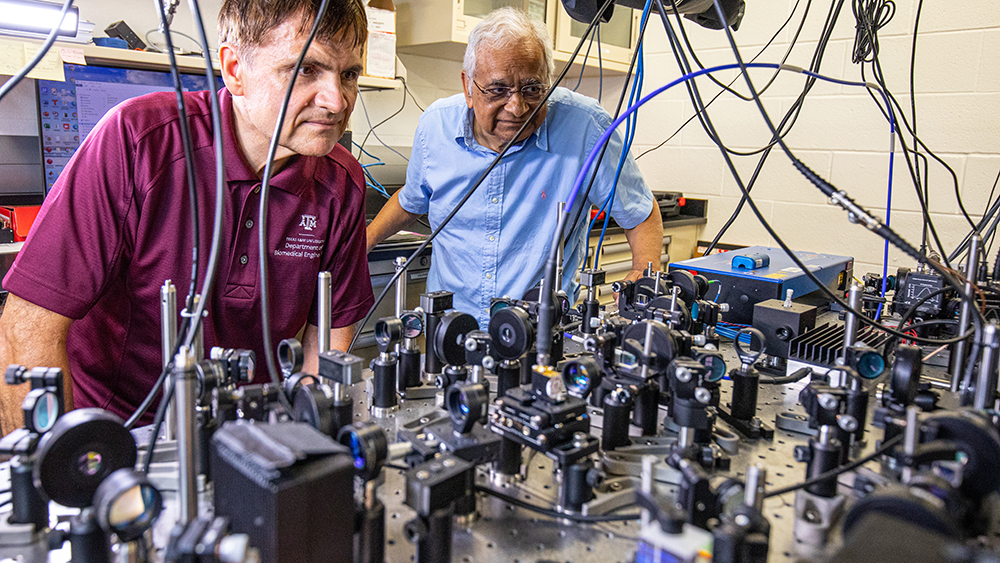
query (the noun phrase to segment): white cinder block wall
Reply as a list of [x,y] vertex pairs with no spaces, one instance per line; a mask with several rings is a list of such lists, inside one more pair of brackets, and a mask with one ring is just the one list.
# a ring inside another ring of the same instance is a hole
[[[993,1],[977,0],[959,3],[927,0],[923,4],[916,52],[915,83],[918,133],[925,143],[955,170],[966,209],[976,219],[981,216],[1000,167],[1000,18]],[[888,179],[889,126],[868,94],[858,88],[819,82],[807,97],[800,119],[785,140],[801,160],[884,219]],[[824,197],[792,167],[789,159],[776,149],[768,158],[752,193],[763,215],[791,248],[855,256],[857,274],[882,270],[882,241],[860,226],[848,224],[845,212],[826,203]],[[679,190],[690,196],[709,198],[710,218],[702,238],[711,239],[739,202],[740,192],[721,155],[697,121],[691,122],[665,146],[639,158],[639,164],[654,190]],[[909,115],[909,63],[916,2],[897,2],[895,18],[880,32],[880,58],[888,86]],[[748,151],[765,146],[771,136],[754,104],[724,93],[708,110],[725,143],[733,150]],[[637,155],[661,143],[694,113],[686,91],[680,86],[662,95],[641,112],[633,151]],[[735,34],[745,61],[755,57],[787,18],[796,1],[768,0],[748,3],[742,27]],[[960,213],[951,179],[942,166],[931,163],[929,208],[945,248],[950,251],[970,230]],[[893,181],[891,226],[917,245],[921,235],[920,208],[904,158],[897,144]],[[860,81],[860,66],[851,62],[855,21],[847,1],[823,60],[822,74]],[[646,92],[681,76],[659,18],[650,21],[646,37]],[[724,34],[691,24],[685,26],[702,62],[708,66],[736,62]],[[791,64],[808,67],[830,2],[813,2],[802,32],[787,61]],[[782,72],[764,95],[765,105],[776,124],[789,108],[802,86],[803,76]],[[743,244],[775,244],[747,207],[722,241]],[[801,0],[792,20],[757,61],[780,62],[800,20],[807,0]],[[744,182],[748,182],[760,156],[733,157]],[[889,272],[913,263],[899,251],[890,250]],[[605,81],[603,105],[613,109],[620,80],[611,89]],[[720,89],[706,79],[698,79],[703,98],[710,100]],[[752,71],[755,86],[760,89],[771,76],[771,70]],[[597,94],[596,81],[585,82],[586,93]],[[732,87],[747,93],[742,77]],[[736,75],[730,71],[719,76],[727,83]]]
[[[967,211],[975,218],[981,216],[1000,165],[1000,13],[991,0],[924,0],[920,24],[915,73],[918,133],[927,145],[955,169]],[[885,217],[888,173],[889,126],[868,94],[858,88],[818,82],[807,98],[800,117],[786,141],[803,162],[881,216]],[[769,157],[752,192],[761,211],[791,248],[855,256],[857,273],[882,270],[882,241],[860,226],[848,224],[844,211],[829,205],[777,149]],[[710,217],[702,238],[710,239],[730,215],[741,195],[717,150],[695,119],[662,148],[640,157],[639,164],[654,190],[682,190],[687,196],[709,198]],[[880,56],[888,85],[909,115],[909,61],[916,2],[900,1],[893,21],[880,31]],[[754,105],[724,93],[708,109],[727,146],[741,152],[764,146],[771,136]],[[642,109],[633,152],[637,155],[661,143],[694,113],[683,87],[666,92]],[[402,55],[411,91],[423,107],[436,99],[460,91],[460,63]],[[795,0],[749,1],[741,28],[735,35],[746,61],[756,56],[795,7]],[[951,250],[969,229],[959,211],[950,177],[939,164],[930,164],[930,210],[945,248]],[[897,146],[892,198],[892,226],[910,241],[919,244],[921,221],[919,207],[904,159]],[[859,81],[861,67],[851,62],[855,23],[849,1],[845,3],[822,64],[823,74]],[[96,22],[98,30],[122,17],[140,33],[156,25],[154,10],[124,0],[78,0],[84,17]],[[681,76],[658,17],[651,19],[646,36],[646,92]],[[814,0],[788,63],[807,67],[831,3]],[[726,64],[735,61],[724,34],[686,22],[689,35],[704,65]],[[775,122],[788,110],[804,81],[801,75],[781,73],[762,97]],[[409,147],[420,112],[409,99],[403,112],[377,130],[383,142]],[[774,244],[747,208],[722,240],[731,244]],[[377,123],[400,107],[403,91],[362,93],[371,123]],[[809,0],[801,0],[790,22],[757,60],[778,63],[787,49]],[[603,104],[612,112],[623,79],[605,79]],[[748,181],[760,157],[733,157],[744,181]],[[359,102],[351,124],[357,139],[363,138],[369,127]],[[900,251],[890,250],[890,272],[912,263]],[[193,36],[190,16],[182,5],[175,27]],[[201,9],[212,26],[220,0],[203,0]],[[706,101],[720,90],[705,78],[698,82]],[[762,69],[751,74],[758,89],[770,79],[770,71]],[[597,79],[585,79],[580,91],[597,96]],[[727,83],[737,76],[731,71],[718,75]],[[743,93],[747,91],[742,79],[732,86]]]

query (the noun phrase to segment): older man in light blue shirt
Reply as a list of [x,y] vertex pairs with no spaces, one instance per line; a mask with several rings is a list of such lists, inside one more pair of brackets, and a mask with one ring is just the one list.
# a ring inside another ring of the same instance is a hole
[[[541,279],[555,230],[559,202],[565,202],[585,158],[612,120],[595,100],[557,87],[541,110],[477,190],[435,239],[427,289],[454,291],[454,308],[475,315],[483,328],[488,324],[490,298],[505,295],[519,297]],[[435,229],[461,200],[506,143],[510,142],[546,93],[552,73],[551,49],[544,28],[515,9],[500,9],[489,15],[470,35],[462,77],[465,92],[433,103],[422,116],[415,134],[405,185],[395,194],[368,228],[368,249],[425,213]],[[624,229],[633,254],[633,270],[626,279],[637,279],[648,261],[659,264],[662,245],[662,223],[659,210],[632,157],[627,156],[610,213]],[[602,204],[609,195],[624,145],[620,134],[613,135],[588,201],[578,197],[578,205]],[[567,237],[562,286],[571,296],[576,293],[575,274],[584,257],[587,214]]]

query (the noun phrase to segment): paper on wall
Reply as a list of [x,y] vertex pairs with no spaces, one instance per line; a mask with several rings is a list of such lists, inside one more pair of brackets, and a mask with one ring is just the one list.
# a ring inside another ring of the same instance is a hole
[[[65,82],[65,77],[62,59],[58,51],[50,49],[33,69],[27,75],[28,78],[51,80],[61,82]],[[24,43],[24,61],[27,62],[32,60],[36,56],[42,45]]]
[[60,48],[59,52],[63,62],[82,65],[87,65],[83,49],[77,48]]
[[[37,44],[12,41],[0,40],[0,75],[12,76],[18,73],[26,63],[32,59],[41,47]],[[34,69],[27,74],[27,78],[44,79],[59,81],[65,81],[65,76],[63,70],[62,60],[58,52],[50,50]]]
[[395,53],[396,35],[392,33],[370,32],[368,39],[366,56],[365,73],[371,77],[395,78]]

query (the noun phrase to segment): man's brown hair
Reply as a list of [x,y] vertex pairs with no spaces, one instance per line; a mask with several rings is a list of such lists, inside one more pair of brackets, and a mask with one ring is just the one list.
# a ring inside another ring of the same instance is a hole
[[[243,48],[253,48],[264,44],[270,31],[291,18],[299,19],[299,33],[308,33],[319,11],[321,0],[224,0],[218,16],[219,43],[225,42]],[[363,0],[330,0],[315,39],[325,43],[331,43],[342,32],[351,31],[353,36],[353,48],[364,44],[367,39],[367,20]]]

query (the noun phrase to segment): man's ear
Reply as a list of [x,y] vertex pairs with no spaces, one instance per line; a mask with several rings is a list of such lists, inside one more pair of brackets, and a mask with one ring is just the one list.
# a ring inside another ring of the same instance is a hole
[[220,72],[227,89],[235,96],[240,96],[244,95],[244,73],[242,73],[243,67],[246,63],[233,45],[226,43],[222,43],[219,48]]
[[467,76],[466,72],[463,70],[461,74],[461,77],[463,85],[463,93],[465,97],[467,104],[468,108],[473,109],[473,101],[472,96],[470,92],[472,84],[471,85],[472,78]]

